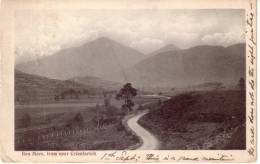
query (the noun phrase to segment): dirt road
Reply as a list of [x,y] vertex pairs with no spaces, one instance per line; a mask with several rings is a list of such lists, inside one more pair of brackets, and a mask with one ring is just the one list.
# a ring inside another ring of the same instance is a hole
[[159,142],[156,138],[155,136],[145,129],[138,124],[138,120],[144,115],[147,114],[147,111],[140,113],[135,116],[130,118],[127,122],[127,124],[136,134],[138,136],[142,139],[143,143],[137,150],[155,150],[159,148]]

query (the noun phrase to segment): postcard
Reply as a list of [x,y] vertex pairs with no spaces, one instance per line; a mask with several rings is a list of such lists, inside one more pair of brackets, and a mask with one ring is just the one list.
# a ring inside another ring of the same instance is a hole
[[0,97],[0,157],[5,162],[166,162],[256,162],[256,0],[220,0],[216,1],[202,0],[112,0],[108,1],[74,0],[53,1],[49,0],[2,0],[0,12],[0,47]]

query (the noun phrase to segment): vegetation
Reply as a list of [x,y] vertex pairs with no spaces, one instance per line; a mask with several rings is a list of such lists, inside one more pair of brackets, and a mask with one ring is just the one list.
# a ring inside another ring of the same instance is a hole
[[84,119],[81,113],[80,113],[76,114],[76,115],[73,120],[73,122],[74,124],[79,126],[83,126],[84,122]]
[[[15,139],[20,141],[20,143],[15,145],[17,150],[119,150],[126,149],[130,146],[139,142],[138,138],[129,133],[124,127],[121,122],[125,114],[122,110],[111,105],[106,107],[102,105],[98,105],[94,107],[86,109],[75,107],[72,111],[71,108],[61,110],[61,113],[48,113],[45,117],[49,120],[47,124],[43,121],[43,116],[39,117],[39,112],[32,116],[31,117],[31,124],[25,128],[18,125],[16,127]],[[57,133],[62,136],[55,137]],[[24,138],[25,142],[21,143]],[[37,140],[40,136],[41,140]],[[53,111],[57,110],[58,109],[53,109]],[[42,139],[43,135],[45,139]],[[49,138],[45,137],[49,135]]]
[[132,107],[135,105],[132,99],[137,95],[137,89],[133,88],[131,83],[126,83],[116,96],[116,97],[119,101],[119,99],[124,99],[124,104],[122,106],[123,110],[125,108],[129,110],[127,111],[132,111]]
[[[245,91],[243,95],[239,90],[218,90],[213,91],[193,92],[178,95],[165,102],[159,107],[155,105],[152,107],[152,111],[139,120],[139,123],[157,136],[162,143],[161,149],[236,149],[245,149],[245,112],[246,108],[245,103]],[[234,144],[233,138],[236,138]]]
[[101,95],[103,91],[104,93],[106,90],[102,88],[97,88],[78,83],[73,81],[67,80],[66,81],[51,79],[48,78],[35,75],[28,74],[17,70],[15,70],[15,103],[19,104],[42,103],[53,103],[59,101],[64,101],[65,99],[74,100],[80,99],[85,97],[85,99],[92,96]]

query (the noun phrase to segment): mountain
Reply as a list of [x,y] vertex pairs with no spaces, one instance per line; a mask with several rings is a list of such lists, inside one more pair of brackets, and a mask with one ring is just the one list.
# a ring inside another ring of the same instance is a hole
[[119,69],[123,70],[137,63],[146,57],[141,53],[134,49],[123,45],[112,40],[104,37],[95,40],[76,47],[64,49],[50,56],[40,59],[36,61],[31,61],[26,63],[20,64],[16,66],[17,69],[27,73],[34,74],[50,78],[59,79],[67,79],[79,76],[94,76],[108,79],[112,78],[107,74],[113,72],[118,72]]
[[171,44],[167,44],[169,45],[166,45],[153,52],[149,54],[148,55],[148,56],[152,56],[157,55],[157,54],[166,52],[171,51],[177,51],[181,49],[175,45]]
[[16,101],[23,102],[21,103],[28,102],[50,101],[53,101],[55,96],[65,91],[71,90],[71,89],[75,91],[88,91],[89,94],[98,92],[102,92],[105,90],[102,90],[93,86],[80,84],[69,80],[64,81],[60,80],[50,79],[48,78],[35,75],[28,74],[20,71],[19,70],[15,70],[15,95]]
[[136,85],[148,87],[154,86],[167,87],[180,87],[207,82],[211,82],[233,83],[237,83],[240,77],[245,77],[245,44],[238,44],[227,47],[217,46],[207,46],[209,45],[198,46],[183,50],[163,52],[145,59],[132,67],[126,71],[127,76],[129,80]]

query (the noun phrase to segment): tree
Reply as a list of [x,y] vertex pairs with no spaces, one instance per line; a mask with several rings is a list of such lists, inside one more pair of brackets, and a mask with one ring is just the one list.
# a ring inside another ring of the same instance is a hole
[[142,111],[144,108],[142,104],[140,104],[138,108],[137,109],[137,110]]
[[134,102],[132,100],[137,94],[137,89],[133,88],[131,83],[127,83],[122,87],[124,88],[121,88],[119,92],[116,96],[117,101],[118,100],[123,99],[124,101],[124,105],[123,103],[122,108],[127,108],[129,113],[129,111],[133,111],[132,110],[133,105],[134,107]]
[[73,120],[74,124],[81,126],[83,126],[84,120],[83,115],[82,117],[81,113],[77,113]]
[[238,82],[238,86],[241,91],[244,91],[245,89],[245,82],[244,78],[240,78]]

